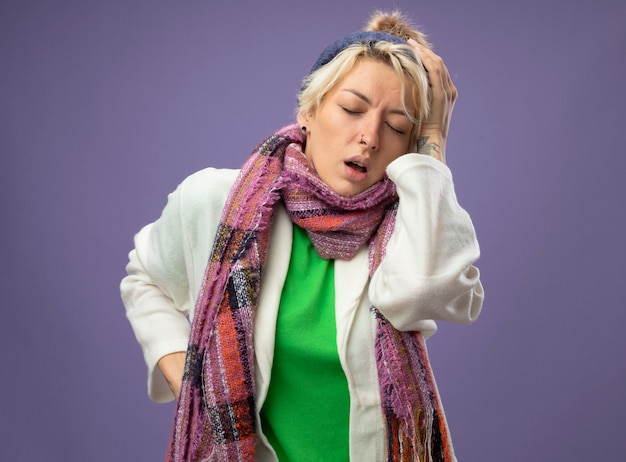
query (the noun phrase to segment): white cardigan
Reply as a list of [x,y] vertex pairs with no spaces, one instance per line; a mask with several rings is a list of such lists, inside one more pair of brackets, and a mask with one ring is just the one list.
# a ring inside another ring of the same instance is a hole
[[[479,258],[479,248],[470,216],[458,205],[450,171],[443,163],[425,155],[407,154],[390,163],[386,172],[396,186],[400,198],[396,223],[383,260],[371,280],[368,274],[368,252],[364,246],[351,261],[335,260],[337,344],[341,363],[346,375],[350,394],[350,460],[369,461],[383,460],[386,449],[384,424],[380,401],[374,350],[375,319],[369,309],[374,304],[398,330],[421,330],[426,337],[436,332],[435,319],[468,324],[476,319],[482,307],[483,292],[478,269],[472,265]],[[121,292],[129,320],[144,354],[148,369],[148,391],[150,398],[157,402],[167,402],[174,398],[156,364],[161,357],[170,353],[186,350],[194,308],[224,203],[239,171],[209,169],[192,174],[171,194],[160,218],[142,229],[135,237],[135,249],[130,252],[126,276],[121,283]],[[277,312],[291,252],[292,224],[284,208],[279,207],[273,221],[267,260],[255,319],[254,338],[256,360],[257,454],[258,461],[277,461],[274,453],[263,434],[258,415],[267,394],[271,372]]]

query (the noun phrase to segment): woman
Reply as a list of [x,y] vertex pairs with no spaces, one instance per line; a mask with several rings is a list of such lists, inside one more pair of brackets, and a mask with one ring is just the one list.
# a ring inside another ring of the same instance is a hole
[[305,80],[299,97],[297,124],[279,130],[257,147],[240,171],[206,169],[189,177],[172,193],[160,219],[139,231],[121,288],[128,315],[149,367],[149,395],[157,402],[179,399],[169,457],[172,461],[325,460],[455,460],[423,339],[436,331],[435,319],[471,323],[482,308],[483,292],[475,262],[480,252],[471,220],[457,202],[449,169],[445,165],[445,143],[456,92],[442,60],[431,51],[422,34],[410,28],[399,14],[374,14],[365,32],[348,35],[328,46]]

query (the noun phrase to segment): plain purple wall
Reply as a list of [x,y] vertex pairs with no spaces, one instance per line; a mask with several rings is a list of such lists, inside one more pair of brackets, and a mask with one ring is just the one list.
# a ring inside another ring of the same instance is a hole
[[273,130],[293,120],[294,96],[301,80],[323,47],[336,38],[359,28],[372,8],[400,7],[422,25],[444,58],[460,91],[447,152],[460,200],[473,216],[484,254],[479,262],[487,295],[482,316],[473,326],[442,325],[428,345],[461,461],[626,461],[626,349],[625,256],[626,91],[626,5],[622,0],[430,1],[319,0],[315,2],[171,1],[3,1],[0,7],[0,250],[2,307],[0,311],[0,459],[15,461],[162,461],[170,431],[173,406],[151,404],[146,395],[145,365],[123,311],[118,288],[135,231],[158,216],[168,193],[187,175],[205,166],[238,167],[256,143]]

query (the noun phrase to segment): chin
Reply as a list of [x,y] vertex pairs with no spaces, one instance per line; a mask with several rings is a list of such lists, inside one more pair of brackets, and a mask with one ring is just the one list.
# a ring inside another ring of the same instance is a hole
[[334,192],[341,196],[346,197],[351,197],[359,194],[367,189],[371,184],[358,183],[354,183],[346,180],[331,181],[331,182],[324,180],[324,178],[320,177],[324,183],[330,187]]
[[342,188],[332,188],[336,193],[344,197],[352,197],[356,195],[357,195],[365,190],[364,188],[344,187]]

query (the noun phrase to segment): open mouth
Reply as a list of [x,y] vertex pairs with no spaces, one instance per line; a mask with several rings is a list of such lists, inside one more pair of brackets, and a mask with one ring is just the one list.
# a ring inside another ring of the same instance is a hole
[[367,168],[362,164],[358,162],[350,161],[345,163],[347,164],[346,165],[352,169],[356,171],[361,173],[365,173],[367,172]]

